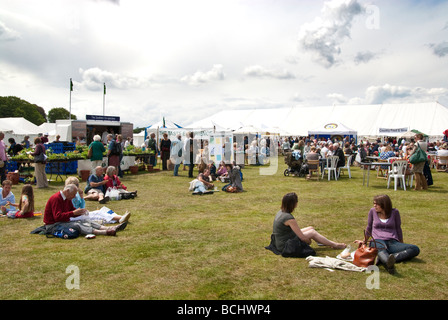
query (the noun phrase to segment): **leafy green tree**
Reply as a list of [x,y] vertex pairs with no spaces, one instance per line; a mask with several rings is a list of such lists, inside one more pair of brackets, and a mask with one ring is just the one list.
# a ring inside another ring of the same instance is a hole
[[38,126],[47,121],[45,112],[43,108],[14,96],[7,96],[5,97],[0,97],[0,117],[4,118],[9,117],[22,117],[33,123]]
[[[70,117],[70,112],[68,111],[64,108],[54,108],[50,110],[48,114],[48,121],[51,123],[55,123],[57,119],[58,120],[68,120]],[[72,120],[76,120],[77,118],[75,115],[71,114],[71,118]]]

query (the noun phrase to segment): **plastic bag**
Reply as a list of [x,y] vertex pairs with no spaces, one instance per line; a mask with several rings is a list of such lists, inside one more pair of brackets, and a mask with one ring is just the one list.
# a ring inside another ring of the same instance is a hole
[[357,250],[353,249],[352,248],[349,244],[336,258],[347,261],[353,261],[355,251]]
[[109,187],[106,192],[105,197],[109,197],[110,200],[120,200],[120,193],[117,188],[111,188]]

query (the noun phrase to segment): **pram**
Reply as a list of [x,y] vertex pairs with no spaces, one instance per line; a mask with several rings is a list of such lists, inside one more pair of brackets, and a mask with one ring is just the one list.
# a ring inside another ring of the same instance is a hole
[[284,172],[284,176],[295,175],[295,176],[304,177],[306,174],[305,170],[304,170],[306,166],[304,164],[303,158],[299,150],[296,150],[292,152],[286,152],[285,155],[284,160],[288,167]]

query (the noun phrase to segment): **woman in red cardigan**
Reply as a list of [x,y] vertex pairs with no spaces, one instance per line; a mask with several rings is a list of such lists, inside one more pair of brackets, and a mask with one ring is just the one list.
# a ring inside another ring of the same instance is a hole
[[118,176],[116,175],[117,171],[115,167],[113,166],[109,166],[106,171],[106,176],[105,174],[104,180],[108,182],[106,184],[105,186],[106,190],[109,188],[114,188],[120,189],[127,190],[127,187],[122,184]]

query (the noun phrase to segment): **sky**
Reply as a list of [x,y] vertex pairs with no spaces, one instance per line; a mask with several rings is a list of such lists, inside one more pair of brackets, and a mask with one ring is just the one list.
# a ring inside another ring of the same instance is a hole
[[[164,118],[185,126],[224,110],[234,109],[326,106],[336,104],[354,104],[360,107],[370,104],[438,101],[448,108],[448,1],[386,0],[335,0],[329,1],[307,0],[114,0],[0,0],[0,96],[16,96],[44,108],[47,113],[53,108],[63,107],[82,120],[87,114],[119,116],[122,122],[131,122],[135,127],[146,127]],[[70,92],[70,78],[74,83]],[[106,95],[102,92],[105,83]]]

